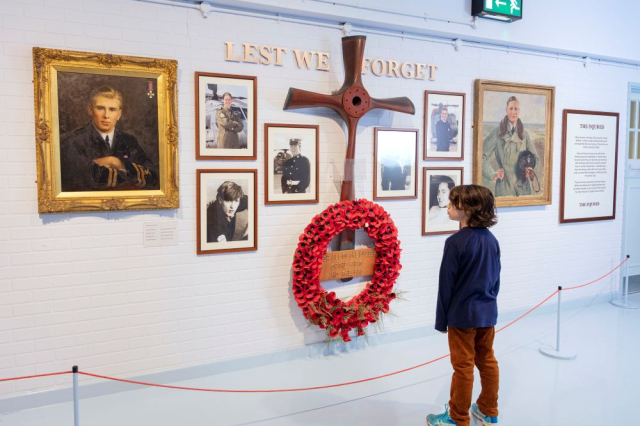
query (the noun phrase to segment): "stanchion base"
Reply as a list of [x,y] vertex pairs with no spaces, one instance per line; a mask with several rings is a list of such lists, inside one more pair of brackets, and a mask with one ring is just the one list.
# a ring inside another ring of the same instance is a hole
[[549,347],[543,347],[539,349],[540,353],[548,357],[561,360],[571,360],[576,359],[577,355],[576,353],[565,351],[557,351],[556,349]]
[[640,306],[633,303],[625,302],[617,300],[610,301],[612,305],[626,309],[640,309]]

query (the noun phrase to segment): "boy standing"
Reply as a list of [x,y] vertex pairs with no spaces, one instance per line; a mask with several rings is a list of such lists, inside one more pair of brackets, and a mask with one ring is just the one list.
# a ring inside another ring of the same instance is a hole
[[[497,319],[497,296],[500,284],[500,250],[498,242],[488,228],[496,224],[494,197],[487,188],[477,185],[455,186],[450,192],[447,212],[450,219],[461,222],[461,230],[446,240],[439,278],[439,286],[435,329],[443,333],[448,333],[451,361],[454,370],[451,385],[449,406],[443,414],[427,416],[428,426],[442,426],[447,425],[470,426],[469,410],[484,425],[498,425],[498,406],[499,368],[492,349]],[[474,364],[480,372],[482,390],[476,404],[471,405],[474,374]]]

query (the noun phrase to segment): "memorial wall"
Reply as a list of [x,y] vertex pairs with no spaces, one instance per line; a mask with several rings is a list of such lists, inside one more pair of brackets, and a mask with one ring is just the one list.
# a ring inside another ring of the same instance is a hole
[[[197,9],[129,1],[100,2],[71,0],[62,2],[3,2],[0,113],[0,195],[0,378],[65,370],[74,364],[104,374],[124,377],[304,348],[330,337],[350,341],[345,351],[367,346],[356,335],[387,333],[405,337],[433,332],[438,274],[445,239],[457,229],[442,213],[443,196],[453,184],[476,183],[491,187],[497,197],[499,223],[492,230],[502,246],[502,283],[499,302],[500,316],[523,312],[559,285],[581,284],[621,262],[622,198],[628,82],[640,81],[639,69],[619,63],[586,62],[559,55],[514,51],[480,43],[457,44],[451,39],[358,30],[343,34],[342,26],[215,10],[205,18]],[[367,275],[343,282],[337,278],[376,270],[383,253],[393,253],[386,275],[374,275],[384,299],[379,305],[365,298],[350,327],[327,327],[309,304],[299,276],[305,232],[320,218],[330,234],[314,259],[333,257],[332,269],[323,278],[324,298],[347,300],[371,287]],[[373,240],[385,241],[372,266],[369,254],[341,260],[336,216],[317,216],[333,205],[366,216],[370,201],[375,214],[358,224],[351,248],[374,248]],[[597,179],[584,169],[595,151],[583,143],[563,155],[564,110],[569,110],[569,143],[596,137],[602,142]],[[598,183],[607,187],[590,198],[574,190],[574,204],[561,206],[564,157],[578,165],[563,190]],[[66,386],[65,378],[0,385],[0,397]],[[290,97],[290,89],[329,97],[342,89],[348,99],[332,109],[314,107]],[[361,73],[349,73],[356,55],[343,62],[344,37],[365,36]],[[505,157],[498,147],[505,130],[528,150],[529,157]],[[481,21],[482,36],[499,38],[506,26]],[[565,300],[590,300],[603,290],[595,286]],[[87,152],[87,140],[101,135],[99,152]],[[518,108],[514,129],[506,129],[509,107]],[[604,292],[618,288],[617,275],[612,275]],[[370,229],[388,225],[387,215],[394,222],[382,234]],[[612,147],[616,125],[620,133],[617,152]],[[612,115],[580,115],[580,111],[616,113]],[[589,130],[588,124],[608,126]]]

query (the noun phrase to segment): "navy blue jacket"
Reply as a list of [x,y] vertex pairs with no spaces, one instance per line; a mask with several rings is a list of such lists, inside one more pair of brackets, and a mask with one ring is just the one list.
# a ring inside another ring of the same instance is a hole
[[[133,189],[160,189],[157,164],[153,164],[149,159],[135,137],[116,128],[114,133],[113,146],[111,147],[104,141],[91,122],[85,126],[62,135],[60,139],[60,154],[62,191],[128,190]],[[126,170],[117,170],[101,166],[93,162],[95,158],[114,156],[121,160]]]
[[497,319],[497,297],[500,285],[500,250],[498,241],[487,228],[477,228],[465,227],[447,239],[445,245],[439,278],[439,286],[435,330],[445,331],[447,327],[462,328],[478,328],[495,326]]

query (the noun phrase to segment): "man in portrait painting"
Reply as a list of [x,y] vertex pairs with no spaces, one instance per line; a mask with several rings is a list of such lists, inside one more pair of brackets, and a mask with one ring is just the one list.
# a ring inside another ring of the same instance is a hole
[[[493,192],[496,197],[515,196],[528,196],[540,192],[541,188],[537,176],[541,174],[537,151],[528,131],[519,117],[520,113],[520,100],[515,96],[510,96],[506,103],[506,113],[499,126],[492,130],[483,142],[482,169],[483,177],[488,180],[494,182]],[[489,162],[493,156],[499,168],[494,169]]]
[[117,128],[117,124],[122,115],[123,97],[119,91],[109,86],[101,86],[91,91],[87,106],[87,113],[92,119],[87,125],[62,135],[60,139],[60,158],[62,191],[132,190],[141,189],[159,189],[159,183],[157,166],[147,156],[135,137]]

